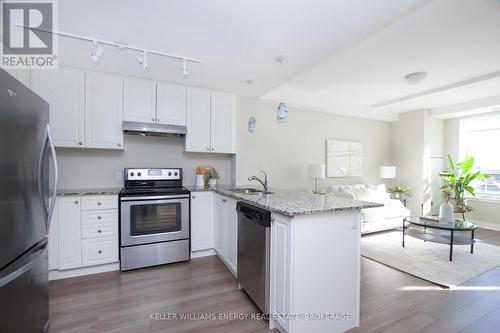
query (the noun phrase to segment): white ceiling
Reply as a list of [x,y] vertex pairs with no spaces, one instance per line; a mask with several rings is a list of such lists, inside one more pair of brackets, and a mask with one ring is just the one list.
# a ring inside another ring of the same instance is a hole
[[[424,108],[429,109],[483,99],[500,94],[500,0],[434,0],[367,39],[343,52],[332,56],[291,79],[278,88],[263,96],[263,100],[276,101],[283,99],[288,103],[330,112],[388,120],[397,120],[397,113]],[[409,85],[402,80],[409,72],[428,71],[428,79],[417,85]]]
[[[187,80],[181,77],[181,67],[180,62],[150,55],[150,71],[143,72],[137,63],[134,51],[121,51],[116,48],[104,46],[105,52],[99,65],[92,64],[89,57],[92,43],[60,37],[59,59],[62,66],[80,67],[136,76],[232,91],[251,96],[261,96],[297,74],[333,54],[337,54],[367,38],[430,0],[203,0],[105,0],[60,0],[59,5],[59,31],[101,39],[124,42],[131,45],[202,59],[205,63],[189,65],[190,76]],[[332,86],[324,76],[318,78],[317,85],[323,93],[329,91]],[[286,55],[288,63],[280,65],[273,60],[279,55]],[[303,80],[300,75],[296,81],[290,81],[293,86],[304,88]],[[244,82],[248,79],[256,80],[251,86]],[[314,75],[308,74],[310,79],[316,81]],[[353,84],[345,81],[343,85]],[[339,75],[338,80],[345,80]],[[371,82],[364,82],[365,87]],[[386,97],[382,95],[377,101]]]

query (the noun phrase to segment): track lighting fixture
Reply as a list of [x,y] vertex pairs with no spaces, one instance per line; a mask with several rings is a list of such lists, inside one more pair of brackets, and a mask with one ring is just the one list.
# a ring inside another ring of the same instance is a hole
[[138,55],[137,57],[138,63],[142,65],[143,70],[147,70],[149,67],[148,59],[147,56],[147,52],[145,51],[144,50],[142,55]]
[[97,41],[93,41],[93,47],[92,51],[90,55],[91,60],[95,63],[99,63],[101,57],[104,51],[102,48],[102,47],[99,46]]
[[189,75],[187,68],[187,62],[184,58],[182,61],[182,74],[185,78],[186,77]]

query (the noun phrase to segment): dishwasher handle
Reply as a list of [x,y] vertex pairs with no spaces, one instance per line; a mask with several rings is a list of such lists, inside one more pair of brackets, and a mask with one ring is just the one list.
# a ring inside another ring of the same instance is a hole
[[247,204],[243,202],[237,202],[237,213],[241,219],[245,219],[261,224],[266,227],[270,227],[271,217],[271,212],[262,208]]

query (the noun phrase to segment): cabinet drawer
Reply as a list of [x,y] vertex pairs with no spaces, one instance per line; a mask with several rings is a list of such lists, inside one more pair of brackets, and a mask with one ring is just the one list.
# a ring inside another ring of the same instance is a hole
[[118,237],[113,236],[111,237],[107,237],[88,239],[84,239],[82,242],[82,266],[90,266],[114,262],[118,261]]
[[95,224],[82,224],[82,239],[101,237],[118,236],[117,229],[117,223],[97,223]]
[[118,225],[118,209],[112,209],[110,210],[100,210],[90,211],[92,210],[82,212],[82,225],[88,224],[93,225],[112,223]]
[[118,209],[118,199],[116,195],[107,195],[105,196],[86,196],[82,197],[82,210],[91,210],[112,209]]

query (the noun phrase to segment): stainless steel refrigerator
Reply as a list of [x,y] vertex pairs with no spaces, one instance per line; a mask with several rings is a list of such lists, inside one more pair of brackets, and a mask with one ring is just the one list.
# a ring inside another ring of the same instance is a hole
[[48,271],[47,238],[52,211],[55,203],[56,190],[49,201],[49,155],[52,155],[54,188],[57,189],[57,164],[54,147],[50,136],[49,119],[49,104],[2,69],[0,69],[0,331],[21,333],[26,332],[45,332],[48,328]]

